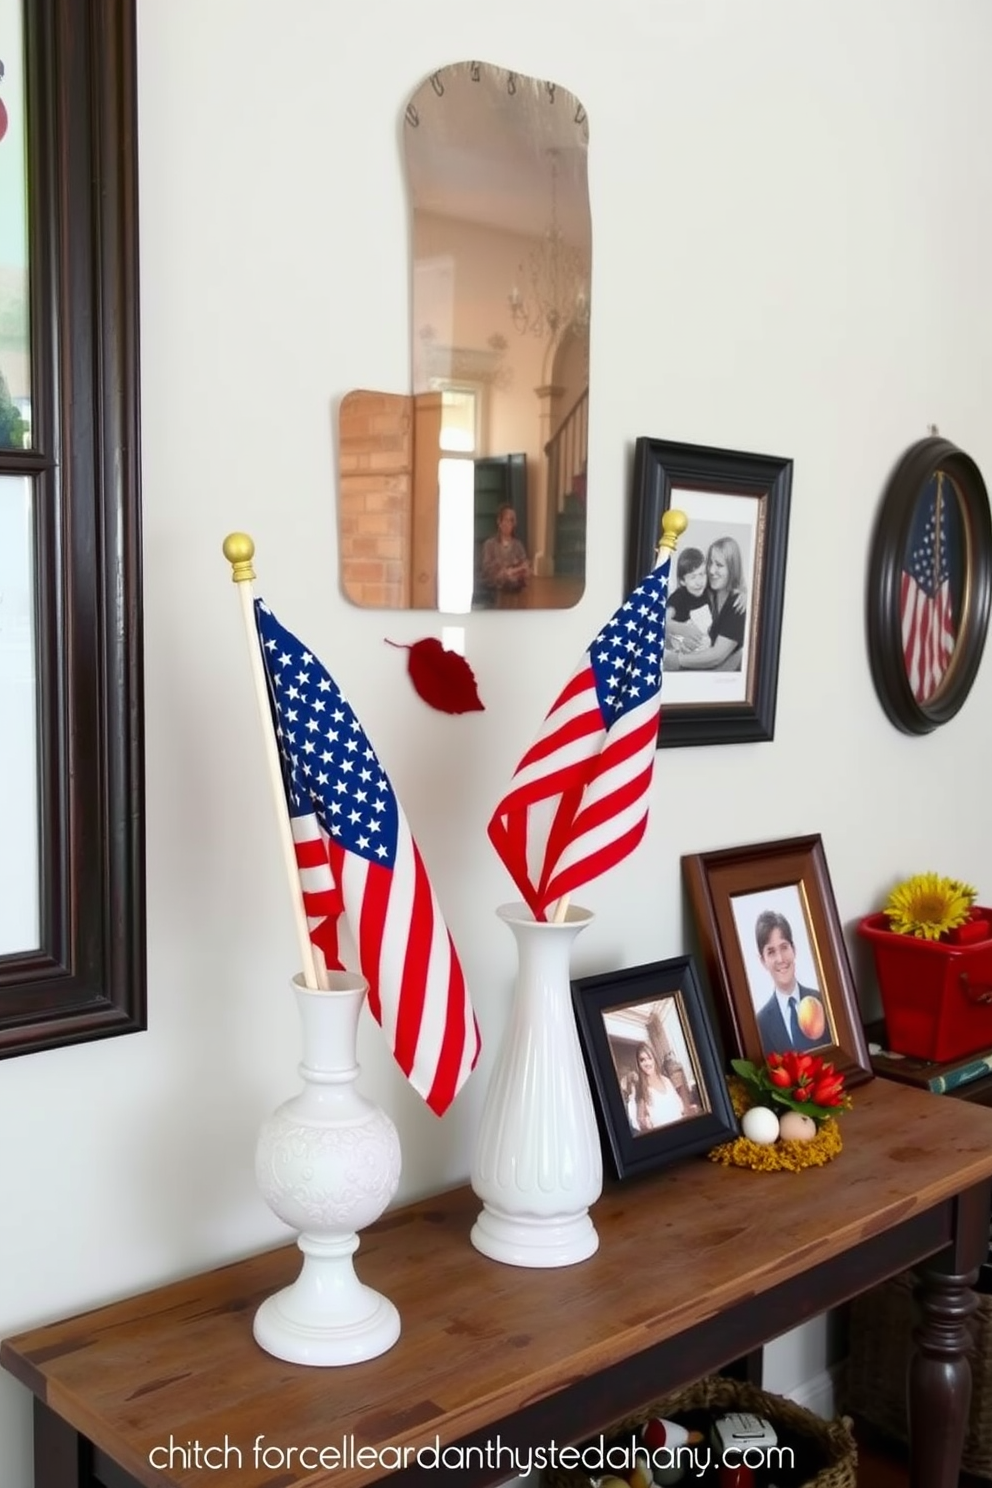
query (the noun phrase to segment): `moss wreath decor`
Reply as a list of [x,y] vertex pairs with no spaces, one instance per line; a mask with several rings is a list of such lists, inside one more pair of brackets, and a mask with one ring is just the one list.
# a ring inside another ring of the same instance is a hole
[[[786,1117],[785,1132],[771,1140],[758,1141],[743,1133],[731,1142],[722,1144],[708,1152],[710,1160],[724,1165],[749,1168],[756,1171],[796,1171],[828,1163],[842,1151],[841,1133],[836,1117],[851,1106],[850,1096],[845,1092],[843,1076],[819,1056],[791,1051],[769,1055],[765,1063],[759,1066],[744,1060],[730,1061],[737,1075],[727,1081],[735,1114],[742,1120],[754,1108],[767,1108],[774,1119],[760,1124],[775,1130],[780,1117]],[[807,1127],[810,1122],[816,1130],[800,1138],[788,1135],[792,1126]],[[807,1118],[807,1122],[788,1120],[788,1112]]]

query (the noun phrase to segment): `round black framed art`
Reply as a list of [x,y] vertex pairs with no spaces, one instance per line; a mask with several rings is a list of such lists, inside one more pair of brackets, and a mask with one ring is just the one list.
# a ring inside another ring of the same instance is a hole
[[886,487],[876,523],[870,556],[866,615],[870,664],[876,692],[889,720],[904,733],[925,734],[950,720],[961,708],[974,682],[985,645],[992,594],[992,521],[987,490],[977,465],[969,456],[943,437],[929,436],[911,446],[897,464]]

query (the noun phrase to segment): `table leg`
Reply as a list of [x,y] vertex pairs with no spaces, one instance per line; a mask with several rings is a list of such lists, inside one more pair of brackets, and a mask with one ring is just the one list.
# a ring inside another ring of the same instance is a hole
[[978,1275],[978,1265],[988,1247],[988,1191],[978,1188],[958,1197],[954,1244],[919,1267],[915,1294],[920,1317],[914,1332],[908,1382],[908,1400],[911,1488],[957,1488],[971,1397],[971,1370],[968,1354],[973,1342],[969,1321],[978,1304],[973,1288]]
[[36,1397],[34,1403],[34,1474],[35,1488],[90,1488],[91,1478],[87,1461],[89,1444],[70,1426],[40,1399]]

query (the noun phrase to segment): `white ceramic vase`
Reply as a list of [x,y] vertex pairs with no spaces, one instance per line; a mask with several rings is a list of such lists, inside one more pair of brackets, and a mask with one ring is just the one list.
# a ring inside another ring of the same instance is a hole
[[397,1130],[388,1116],[357,1091],[356,1039],[359,1015],[367,992],[366,979],[348,972],[331,972],[329,990],[310,990],[298,976],[293,980],[303,1032],[302,1091],[277,1108],[261,1128],[256,1151],[256,1178],[262,1194],[276,1214],[299,1232],[298,1244],[305,1260],[297,1280],[266,1300],[256,1312],[253,1332],[258,1345],[276,1357],[305,1365],[344,1365],[379,1356],[394,1344],[400,1335],[400,1317],[393,1303],[357,1279],[352,1258],[359,1245],[358,1231],[380,1217],[395,1194],[400,1177],[401,1155]]
[[513,1006],[484,1104],[471,1183],[484,1206],[471,1232],[472,1245],[493,1260],[524,1267],[560,1267],[580,1262],[597,1251],[598,1237],[588,1211],[602,1191],[602,1155],[596,1120],[572,1008],[570,985],[570,950],[577,935],[593,917],[590,911],[571,905],[563,923],[537,922],[523,903],[498,908],[497,913],[516,936],[519,963]]

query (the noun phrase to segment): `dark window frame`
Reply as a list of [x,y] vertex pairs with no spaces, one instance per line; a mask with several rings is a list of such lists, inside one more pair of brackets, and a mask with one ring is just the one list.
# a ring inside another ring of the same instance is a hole
[[0,452],[0,476],[26,476],[33,482],[35,526],[40,947],[0,957],[0,1058],[136,1030],[146,1027],[144,799],[138,358],[137,149],[135,0],[25,0],[32,401],[32,449]]

